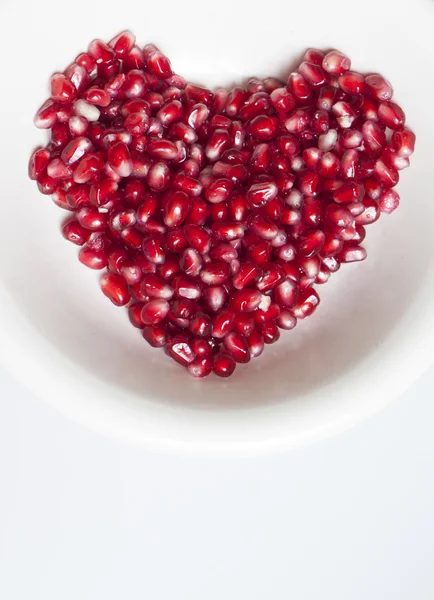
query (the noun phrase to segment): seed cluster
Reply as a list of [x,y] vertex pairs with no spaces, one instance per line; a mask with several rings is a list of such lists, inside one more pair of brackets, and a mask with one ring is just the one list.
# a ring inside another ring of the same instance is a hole
[[50,144],[33,152],[28,172],[43,194],[50,194],[57,205],[73,213],[62,228],[63,237],[81,247],[79,260],[91,269],[107,269],[100,280],[103,293],[117,306],[128,306],[130,320],[151,346],[161,348],[197,378],[213,372],[225,378],[233,373],[237,363],[246,363],[263,353],[264,345],[278,341],[281,329],[289,330],[315,310],[320,300],[314,285],[324,284],[341,264],[365,260],[365,226],[399,207],[399,194],[393,189],[414,150],[415,136],[406,126],[403,110],[393,102],[391,84],[379,74],[364,75],[351,71],[351,60],[338,51],[307,50],[297,72],[291,73],[286,84],[274,78],[251,78],[245,86],[213,91],[187,82],[173,72],[169,60],[153,44],[140,49],[133,34],[125,30],[107,44],[97,39],[63,72],[51,77],[51,95],[35,116],[36,127],[52,130]]

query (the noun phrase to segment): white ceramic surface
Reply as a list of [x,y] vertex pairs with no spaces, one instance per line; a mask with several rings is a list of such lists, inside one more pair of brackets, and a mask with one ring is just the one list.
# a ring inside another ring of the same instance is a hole
[[[24,6],[7,2],[0,7],[2,71],[2,138],[0,143],[2,228],[0,240],[1,359],[17,378],[57,409],[103,434],[155,448],[202,455],[244,455],[275,451],[311,442],[340,431],[369,416],[405,390],[434,360],[434,264],[432,157],[434,127],[432,66],[433,62],[434,1],[428,0],[385,2],[366,0],[358,7],[345,1],[294,3],[271,0],[265,6],[245,2],[191,3],[167,2],[163,5],[125,1],[119,14],[119,3],[102,5],[76,0],[71,11],[62,15],[57,2],[46,0]],[[306,47],[337,47],[351,56],[355,70],[382,72],[390,80],[419,140],[411,168],[403,172],[399,188],[403,204],[398,212],[369,227],[366,245],[369,255],[366,263],[341,269],[321,291],[322,304],[314,316],[286,334],[259,359],[238,370],[232,379],[195,381],[160,352],[148,348],[136,330],[130,326],[124,310],[113,307],[99,291],[98,275],[84,268],[76,259],[77,249],[62,239],[58,228],[64,214],[26,178],[29,151],[46,137],[32,126],[33,113],[46,97],[49,73],[62,69],[95,37],[107,39],[125,27],[134,30],[140,44],[155,42],[170,56],[174,69],[189,79],[212,86],[230,84],[252,75],[284,75]]]

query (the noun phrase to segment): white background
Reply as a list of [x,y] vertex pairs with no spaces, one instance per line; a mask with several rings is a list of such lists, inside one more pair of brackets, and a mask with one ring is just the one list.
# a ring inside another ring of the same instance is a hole
[[0,370],[0,599],[5,600],[419,600],[434,599],[434,434],[434,369],[430,370],[411,390],[374,418],[336,438],[286,454],[245,460],[200,460],[154,454],[105,439],[63,417],[22,388],[5,372]]

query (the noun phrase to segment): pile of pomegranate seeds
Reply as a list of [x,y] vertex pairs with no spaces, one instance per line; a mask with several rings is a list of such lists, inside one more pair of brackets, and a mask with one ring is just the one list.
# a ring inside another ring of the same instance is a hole
[[248,80],[246,86],[212,91],[187,82],[173,72],[169,61],[153,44],[140,49],[132,32],[122,32],[107,44],[97,39],[63,72],[51,77],[51,95],[35,116],[36,127],[52,130],[49,145],[33,152],[28,171],[43,194],[50,194],[56,204],[74,214],[62,227],[64,238],[82,247],[78,259],[91,269],[107,269],[100,282],[103,293],[117,306],[128,306],[130,320],[152,347],[160,348],[197,378],[213,372],[222,377],[230,376],[238,363],[246,363],[262,354],[265,345],[278,341],[281,329],[288,330],[315,311],[320,301],[314,285],[326,283],[341,264],[365,260],[365,227],[399,206],[399,194],[393,189],[414,150],[415,135],[405,127],[404,111],[392,101],[391,83],[376,73],[365,76],[351,70],[351,60],[337,51],[308,50],[297,72],[291,73],[286,84],[274,78]]

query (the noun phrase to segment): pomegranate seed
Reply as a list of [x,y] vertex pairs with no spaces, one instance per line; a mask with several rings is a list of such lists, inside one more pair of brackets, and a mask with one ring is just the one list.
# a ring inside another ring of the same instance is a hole
[[108,45],[111,47],[118,58],[122,58],[130,53],[134,46],[136,40],[135,36],[132,32],[128,31],[124,31],[119,34],[110,40]]
[[380,215],[380,211],[378,203],[376,201],[366,197],[363,201],[364,208],[364,212],[355,217],[355,223],[358,225],[367,225],[373,223],[379,219]]
[[342,91],[348,94],[355,95],[363,94],[365,86],[365,78],[361,74],[354,72],[347,72],[338,78],[338,83]]
[[287,119],[284,124],[288,132],[298,135],[308,126],[310,119],[309,115],[306,111],[302,110],[294,110]]
[[345,244],[343,249],[338,256],[337,259],[342,263],[358,262],[366,259],[367,254],[365,249],[355,244]]
[[310,85],[302,75],[298,73],[291,73],[288,78],[287,87],[288,91],[292,93],[293,97],[295,98],[296,104],[304,106],[310,102],[312,95],[312,91]]
[[209,356],[205,356],[201,357],[197,357],[188,365],[187,369],[190,375],[196,378],[200,378],[208,376],[212,372],[213,364],[213,359]]
[[167,200],[164,212],[164,223],[169,227],[177,227],[186,219],[189,209],[189,199],[186,193],[181,191],[173,191]]
[[224,339],[224,345],[227,351],[233,358],[237,362],[242,363],[246,363],[250,361],[250,353],[248,344],[245,337],[235,332],[229,332]]
[[170,179],[170,170],[168,166],[165,162],[155,162],[149,169],[147,176],[147,182],[150,188],[156,191],[160,191],[165,189],[168,187]]
[[143,302],[135,302],[129,305],[128,310],[129,319],[132,325],[137,328],[142,329],[146,326],[145,325],[141,317],[141,311],[143,306]]
[[121,276],[114,274],[105,274],[101,279],[100,286],[101,284],[101,289],[105,296],[109,298],[114,305],[118,306],[124,306],[129,302],[130,296],[126,282]]
[[402,131],[395,131],[392,136],[391,142],[393,147],[396,152],[400,157],[407,158],[413,154],[415,145],[415,134],[411,130],[407,129],[403,129]]
[[84,247],[83,247],[79,254],[79,258],[80,262],[89,268],[96,270],[104,269],[107,265],[107,254],[103,251],[94,250]]
[[29,162],[29,166],[28,170],[30,179],[34,180],[38,180],[45,172],[49,162],[50,156],[49,151],[45,148],[38,148],[32,155]]
[[214,356],[214,360],[213,369],[215,374],[220,377],[228,377],[232,375],[236,367],[236,363],[234,359],[231,355],[221,352]]
[[385,125],[391,129],[396,130],[403,130],[405,123],[405,115],[402,109],[396,104],[389,101],[385,101],[380,103],[378,110],[378,116],[381,122]]
[[292,330],[296,326],[297,322],[297,318],[288,310],[281,310],[279,315],[277,318],[276,323],[279,328],[286,330]]
[[334,201],[340,204],[349,204],[353,202],[357,202],[363,198],[364,188],[362,184],[358,183],[354,180],[350,179],[339,187],[334,191],[333,196]]
[[393,187],[398,184],[399,178],[399,174],[396,170],[391,167],[389,167],[380,159],[376,161],[374,171],[374,175],[381,184],[386,187]]
[[301,256],[309,257],[316,256],[321,250],[324,244],[325,240],[325,235],[323,231],[318,230],[310,233],[303,237],[302,241],[299,246],[299,252]]
[[205,288],[202,296],[205,304],[208,309],[215,312],[222,308],[226,301],[228,295],[226,289],[222,286],[212,286]]
[[367,94],[374,98],[378,101],[385,101],[390,100],[393,94],[393,89],[389,82],[384,78],[380,75],[376,74],[370,74],[365,79],[365,86]]
[[286,280],[280,283],[274,288],[273,293],[274,300],[279,306],[284,307],[293,306],[297,302],[298,294],[298,287],[296,283],[290,279],[286,279]]
[[212,226],[212,233],[215,238],[220,241],[225,241],[227,242],[241,238],[244,236],[244,226],[237,222],[222,222],[215,222]]
[[362,131],[365,145],[367,150],[373,153],[379,152],[385,145],[386,141],[386,137],[385,133],[378,124],[373,121],[367,121],[363,124]]
[[312,63],[307,61],[303,61],[299,67],[299,71],[304,78],[308,81],[310,85],[314,87],[321,86],[326,82],[327,76],[322,67],[318,64]]
[[62,230],[62,234],[64,238],[73,243],[81,247],[87,240],[89,235],[89,231],[82,227],[82,225],[76,220],[71,220],[63,225]]
[[351,179],[355,178],[358,172],[358,168],[360,160],[359,154],[356,150],[352,149],[344,152],[341,159],[341,175],[347,179]]
[[293,308],[293,312],[294,316],[298,319],[303,319],[311,315],[316,309],[320,302],[318,294],[311,288],[307,288],[301,292],[297,305]]
[[234,311],[239,312],[251,312],[255,310],[261,303],[263,299],[262,295],[259,291],[248,289],[244,289],[238,291],[233,294],[230,300],[230,305]]
[[149,327],[151,326],[144,327],[142,334],[144,339],[154,348],[161,348],[165,347],[168,340],[168,336],[166,327],[159,325],[160,326]]
[[220,285],[224,283],[229,280],[230,274],[230,269],[228,264],[224,262],[219,263],[211,263],[207,265],[201,270],[200,275],[201,280],[206,284],[213,286]]
[[275,343],[280,337],[280,332],[277,326],[273,321],[271,321],[264,323],[261,328],[261,332],[264,339],[264,343],[269,344]]
[[67,103],[71,103],[74,98],[75,98],[77,90],[73,84],[63,73],[57,73],[52,76],[51,81],[51,98],[56,102]]
[[164,243],[164,239],[161,235],[155,234],[149,236],[143,240],[143,247],[142,247],[144,256],[151,262],[156,264],[160,264],[164,263],[165,259]]
[[324,58],[322,62],[322,68],[328,73],[335,75],[342,75],[351,68],[351,63],[350,59],[343,54],[337,51],[330,51]]
[[95,61],[98,65],[102,63],[108,63],[114,59],[115,55],[114,51],[106,44],[100,40],[93,40],[89,45],[88,49],[88,53]]
[[96,178],[101,172],[104,167],[104,162],[102,158],[99,154],[86,154],[79,162],[74,171],[73,176],[74,182],[81,184],[86,183]]
[[338,139],[338,132],[334,129],[330,129],[326,134],[320,135],[318,141],[318,145],[319,149],[323,152],[329,152],[334,148],[336,143]]
[[356,118],[357,114],[352,105],[348,103],[343,101],[339,101],[333,105],[332,110],[340,127],[345,129],[350,128],[352,124]]
[[400,203],[400,196],[395,190],[391,189],[387,189],[379,198],[379,207],[381,212],[389,214],[398,208]]
[[153,299],[146,303],[143,307],[141,313],[141,317],[144,324],[147,325],[154,326],[160,324],[164,320],[168,313],[170,308],[169,304],[166,300],[162,299]]
[[247,262],[242,265],[241,266],[236,274],[233,278],[232,282],[234,287],[239,290],[243,289],[257,279],[258,279],[261,274],[261,271],[257,265],[253,263]]
[[75,115],[85,118],[87,121],[92,122],[98,121],[100,117],[100,110],[94,105],[89,103],[82,99],[81,99],[74,102],[73,107]]

